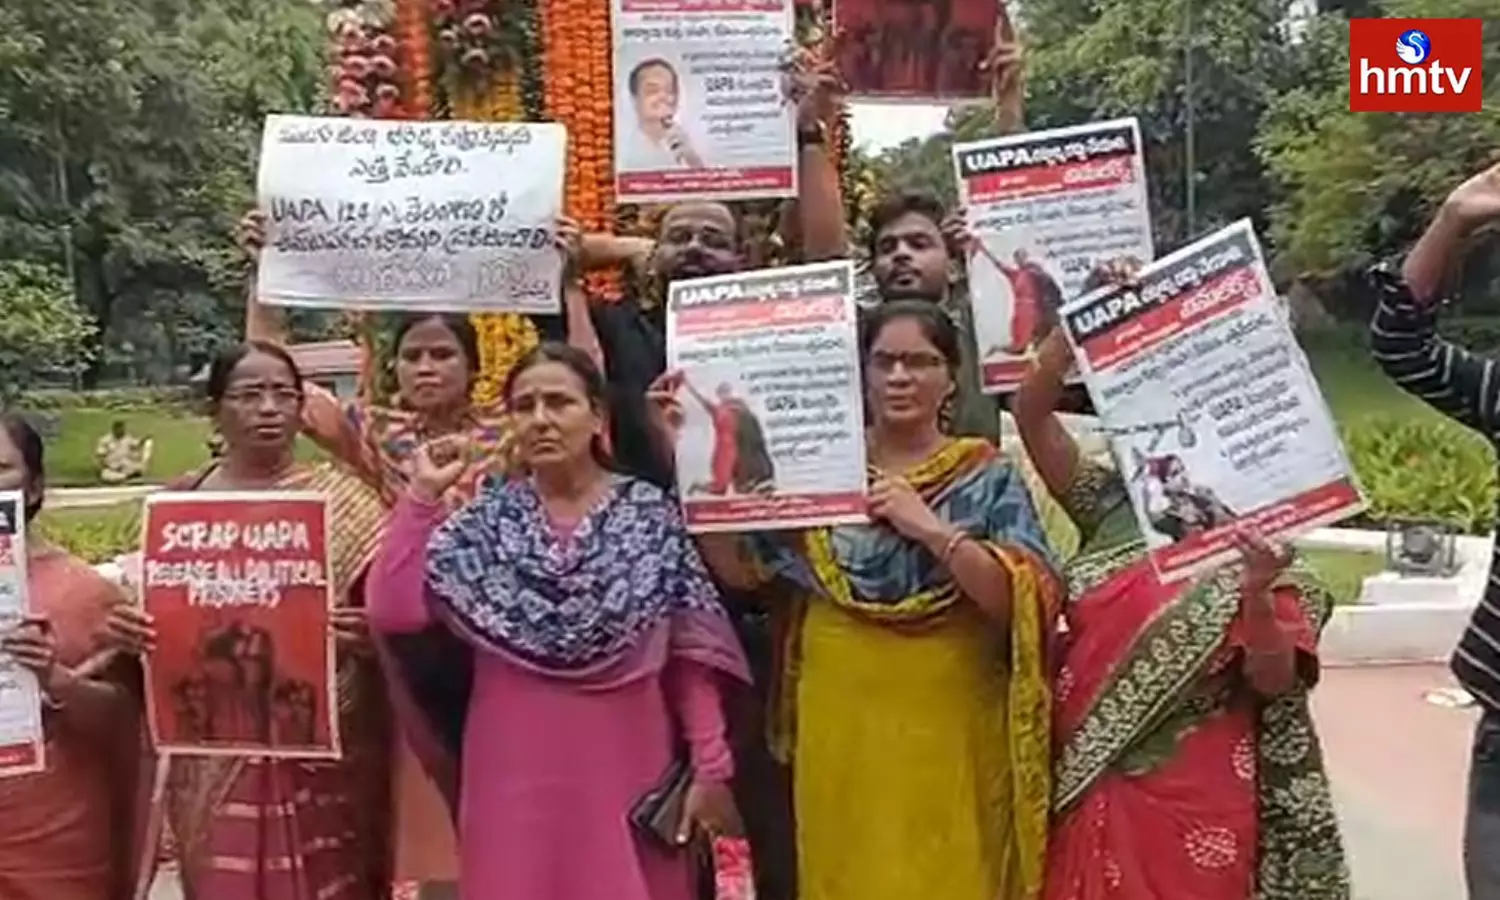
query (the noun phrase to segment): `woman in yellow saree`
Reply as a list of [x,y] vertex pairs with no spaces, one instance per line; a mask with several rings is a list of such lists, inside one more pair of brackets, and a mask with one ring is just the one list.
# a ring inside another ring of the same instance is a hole
[[[871,524],[800,532],[702,538],[705,557],[722,581],[748,589],[778,579],[795,600],[787,610],[774,740],[778,751],[792,756],[801,900],[1030,900],[1039,894],[1044,859],[1049,780],[1047,653],[1061,596],[1040,525],[1019,473],[982,440],[950,438],[940,428],[941,410],[953,396],[959,337],[947,316],[933,304],[913,301],[886,303],[870,316],[862,344],[870,422]],[[680,419],[671,374],[654,391],[662,426],[670,437]]]

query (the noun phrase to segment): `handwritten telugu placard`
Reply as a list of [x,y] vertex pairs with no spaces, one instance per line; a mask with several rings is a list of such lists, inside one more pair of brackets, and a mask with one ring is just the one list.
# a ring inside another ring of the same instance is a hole
[[157,749],[186,754],[338,758],[340,749],[331,612],[333,601],[326,505],[321,495],[309,492],[194,492],[163,492],[147,498],[143,531],[141,593],[145,610],[155,619],[159,640],[145,662],[149,727]]
[[267,232],[258,275],[260,300],[271,305],[374,309],[475,310],[553,313],[560,309],[561,259],[554,245],[555,223],[562,209],[566,145],[564,126],[548,123],[413,122],[275,115],[267,117],[263,134],[258,183],[259,205],[266,215]]

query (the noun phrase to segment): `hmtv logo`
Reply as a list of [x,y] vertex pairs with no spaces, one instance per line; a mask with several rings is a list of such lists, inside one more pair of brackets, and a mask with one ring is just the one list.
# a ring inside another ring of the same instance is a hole
[[1477,112],[1482,109],[1483,93],[1482,56],[1482,19],[1354,19],[1350,21],[1350,110],[1357,112]]

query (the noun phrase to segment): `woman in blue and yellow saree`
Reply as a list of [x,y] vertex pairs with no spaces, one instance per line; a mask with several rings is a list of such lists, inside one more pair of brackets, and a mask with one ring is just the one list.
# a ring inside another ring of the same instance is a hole
[[[959,337],[947,316],[932,303],[892,301],[871,313],[862,343],[869,422],[872,524],[702,539],[705,557],[721,579],[741,589],[780,583],[766,592],[788,597],[773,741],[793,764],[801,900],[1030,900],[1040,893],[1049,791],[1049,712],[1047,651],[1061,595],[1039,522],[1020,474],[982,440],[949,438],[940,426],[942,408],[952,399]],[[668,421],[677,413],[670,384],[656,394]]]
[[1053,411],[1061,400],[1072,356],[1060,332],[1042,344],[1039,361],[1011,404],[1019,432],[1043,482],[1079,528],[1082,547],[1065,568],[1070,594],[1054,692],[1053,828],[1049,838],[1045,900],[1349,900],[1349,877],[1307,696],[1318,676],[1318,637],[1332,608],[1326,591],[1284,551],[1249,533],[1238,536],[1244,559],[1193,581],[1163,584],[1148,559],[1125,484],[1118,470],[1084,457]]

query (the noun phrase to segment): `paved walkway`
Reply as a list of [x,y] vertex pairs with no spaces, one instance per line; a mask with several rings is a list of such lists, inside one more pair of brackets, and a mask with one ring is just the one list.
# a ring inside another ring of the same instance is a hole
[[51,488],[47,492],[47,504],[49,508],[77,508],[99,506],[107,506],[139,498],[159,487],[154,485],[128,485],[114,487]]
[[[1313,699],[1355,877],[1355,900],[1465,900],[1460,864],[1460,840],[1470,731],[1477,714],[1471,709],[1444,708],[1427,702],[1426,693],[1453,684],[1441,665],[1329,669]],[[162,880],[150,900],[181,900],[176,885]]]

